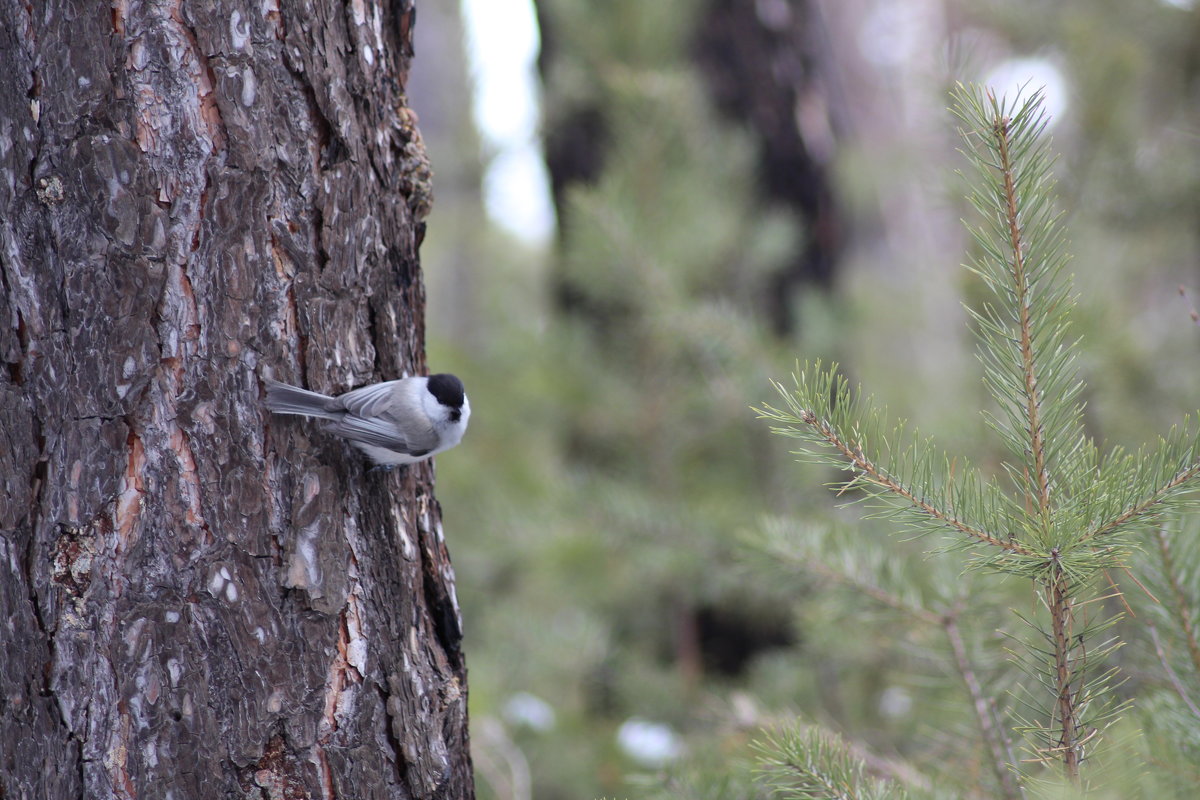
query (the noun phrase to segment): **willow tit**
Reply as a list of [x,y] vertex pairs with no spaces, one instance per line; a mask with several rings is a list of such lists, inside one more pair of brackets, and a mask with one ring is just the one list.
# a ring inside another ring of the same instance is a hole
[[470,405],[460,379],[450,374],[437,374],[427,377],[410,377],[367,386],[333,397],[267,379],[266,406],[275,413],[302,415],[326,420],[328,430],[344,438],[365,453],[377,464],[385,468],[419,462],[457,445],[465,432],[470,414]]

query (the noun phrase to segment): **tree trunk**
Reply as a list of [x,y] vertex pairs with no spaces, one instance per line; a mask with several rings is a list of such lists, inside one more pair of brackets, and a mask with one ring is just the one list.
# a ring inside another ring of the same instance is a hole
[[838,145],[828,77],[822,77],[821,24],[810,1],[764,3],[759,0],[707,0],[703,3],[694,50],[695,61],[703,74],[714,103],[728,118],[745,127],[757,140],[759,151],[759,188],[763,205],[791,209],[807,230],[802,245],[775,270],[762,299],[773,330],[782,335],[796,328],[794,294],[806,284],[828,289],[833,283],[841,256],[844,224],[828,166]]
[[0,798],[472,797],[459,614],[429,464],[370,476],[354,451],[308,422],[268,416],[261,403],[263,375],[331,392],[424,369],[424,297],[417,250],[430,199],[424,150],[402,93],[411,54],[412,0],[244,2],[0,1],[0,406]]

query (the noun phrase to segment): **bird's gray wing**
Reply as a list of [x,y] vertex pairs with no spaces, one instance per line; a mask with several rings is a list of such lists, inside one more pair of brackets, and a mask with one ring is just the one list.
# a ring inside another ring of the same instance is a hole
[[383,416],[398,402],[402,404],[407,400],[407,393],[402,385],[404,381],[396,380],[367,386],[339,395],[336,399],[340,406],[354,416],[368,419]]
[[355,415],[349,415],[329,424],[329,430],[349,440],[415,456],[424,455],[436,447],[438,440],[436,433],[431,426],[415,422],[411,416],[398,418],[390,413],[379,417],[366,418]]

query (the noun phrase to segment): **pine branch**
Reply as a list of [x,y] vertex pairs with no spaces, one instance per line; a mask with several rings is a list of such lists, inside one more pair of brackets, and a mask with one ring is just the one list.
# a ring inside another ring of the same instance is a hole
[[[1101,546],[1088,543],[1088,527],[1080,522],[1111,509],[1114,485],[1103,482],[1096,449],[1082,429],[1080,405],[1075,400],[1082,384],[1074,376],[1073,349],[1067,341],[1067,313],[1073,301],[1067,282],[1059,277],[1067,258],[1062,248],[1063,235],[1050,201],[1052,159],[1046,154],[1043,134],[1046,122],[1038,94],[1020,106],[959,86],[956,113],[969,127],[963,134],[983,182],[970,199],[985,216],[985,225],[974,233],[984,253],[972,265],[998,296],[998,303],[972,312],[979,325],[986,381],[1006,415],[988,420],[1022,465],[1005,467],[1023,489],[1034,524],[1026,529],[1026,544],[1045,554],[1040,563],[1031,564],[1027,575],[1041,586],[1050,629],[1040,631],[1048,646],[1049,674],[1031,660],[1032,672],[1053,695],[1050,726],[1030,725],[1028,731],[1043,740],[1037,758],[1059,760],[1068,779],[1078,784],[1085,748],[1107,710],[1092,703],[1110,686],[1112,671],[1089,681],[1087,670],[1111,648],[1103,645],[1089,654],[1089,642],[1115,618],[1076,630],[1080,594],[1103,569],[1121,566],[1126,553],[1117,540]],[[1125,504],[1114,520],[1114,531],[1145,510]]]
[[1198,643],[1189,599],[1183,588],[1167,539],[1166,532],[1160,527],[1156,537],[1163,575],[1170,589],[1175,606],[1175,615],[1183,634],[1190,657],[1197,674],[1200,675],[1200,643]]
[[[1019,327],[1021,358],[1023,373],[1026,411],[1028,416],[1028,429],[1031,434],[1030,449],[1033,455],[1039,508],[1043,518],[1048,518],[1050,511],[1050,481],[1046,461],[1041,418],[1041,397],[1038,387],[1033,345],[1029,280],[1026,271],[1024,249],[1018,215],[1017,193],[1010,150],[1011,120],[1006,116],[1001,116],[992,124],[995,144],[1000,159],[998,168],[1003,178],[1003,190],[1011,256],[1015,300],[1019,310]],[[995,96],[989,92],[989,98],[998,111]]]
[[[1000,465],[1012,484],[1007,489],[969,469],[938,469],[942,461],[902,423],[885,431],[880,413],[836,372],[817,363],[800,371],[792,391],[775,384],[786,404],[783,410],[764,405],[758,415],[773,422],[773,432],[803,441],[802,455],[853,474],[838,490],[854,502],[869,501],[904,519],[918,532],[950,531],[960,546],[973,547],[978,565],[1030,579],[1045,614],[1027,622],[1040,638],[1022,642],[1010,652],[1031,678],[1029,694],[1015,699],[1029,711],[1020,722],[1036,762],[1058,761],[1067,779],[1084,789],[1080,767],[1095,749],[1101,732],[1125,707],[1113,700],[1118,671],[1097,668],[1121,643],[1104,633],[1120,616],[1089,608],[1100,603],[1098,581],[1112,569],[1125,569],[1134,550],[1132,532],[1183,505],[1184,496],[1200,484],[1200,432],[1186,426],[1164,438],[1156,448],[1129,455],[1117,448],[1104,457],[1084,430],[1068,315],[1075,301],[1065,276],[1065,235],[1052,202],[1052,157],[1048,154],[1040,92],[1022,104],[959,85],[954,112],[964,124],[963,138],[978,179],[969,199],[982,216],[971,232],[978,249],[968,266],[992,292],[991,300],[971,309],[985,382],[1000,411],[983,415],[1011,455]],[[993,761],[1000,768],[1009,763],[986,704],[951,615],[943,622]],[[1171,592],[1194,665],[1200,670],[1200,646],[1180,580],[1175,580]],[[897,607],[888,592],[864,590],[869,596]],[[999,771],[997,777],[1011,798],[1014,784],[1006,784]],[[1173,573],[1168,551],[1163,572]]]
[[765,739],[754,742],[752,746],[759,754],[759,773],[761,781],[780,796],[792,800],[886,800],[902,800],[909,795],[895,782],[875,780],[866,774],[866,766],[837,735],[816,728],[804,729],[796,726],[768,734]]
[[[855,477],[840,486],[839,495],[861,487],[868,495],[914,511],[926,522],[956,531],[976,541],[996,547],[1009,554],[1033,556],[1034,552],[1011,539],[986,531],[957,516],[948,505],[935,502],[930,497],[940,493],[933,485],[933,469],[928,457],[903,446],[908,437],[903,425],[897,426],[891,436],[892,444],[886,448],[891,463],[882,463],[878,455],[870,455],[873,438],[886,442],[888,437],[865,435],[879,431],[879,415],[870,407],[870,400],[850,391],[848,384],[837,372],[837,364],[824,371],[819,360],[810,368],[806,367],[793,377],[796,388],[795,393],[773,382],[788,407],[787,412],[768,405],[756,410],[759,416],[777,423],[771,430],[777,434],[808,441],[822,448],[799,453],[853,472]],[[908,474],[922,477],[925,488],[919,491],[895,471],[905,467]],[[959,498],[968,499],[972,493],[960,493]]]
[[865,479],[909,503],[932,519],[982,542],[1022,554],[1031,554],[1028,550],[972,526],[955,517],[951,512],[938,508],[901,481],[893,476],[885,469],[878,466],[866,456],[861,442],[841,437],[833,427],[810,412],[803,411],[800,418],[801,422],[814,428],[825,441],[841,453],[848,463]]
[[[1084,536],[1083,540],[1096,540],[1104,538],[1133,525],[1154,521],[1165,510],[1164,505],[1180,494],[1195,490],[1194,482],[1200,475],[1200,437],[1183,443],[1184,434],[1162,441],[1159,452],[1150,457],[1141,455],[1127,458],[1114,469],[1107,469],[1096,481],[1096,491],[1107,492],[1124,488],[1124,499],[1119,508],[1095,524]],[[1146,486],[1148,480],[1153,482]]]
[[997,99],[992,93],[958,85],[953,111],[966,126],[961,132],[970,159],[978,170],[978,184],[968,198],[982,215],[983,224],[971,230],[980,251],[968,265],[992,291],[996,302],[969,309],[978,326],[986,382],[1004,414],[987,418],[1021,466],[1006,468],[1028,495],[1030,507],[1044,529],[1051,525],[1052,494],[1056,481],[1079,472],[1080,458],[1089,455],[1077,397],[1083,385],[1075,378],[1073,349],[1066,339],[1069,311],[1073,305],[1069,282],[1060,276],[1068,258],[1064,250],[1064,235],[1051,200],[1053,158],[1048,153],[1044,132],[1048,120],[1042,109],[1040,92],[1022,104]]
[[[970,659],[958,621],[966,598],[960,597],[954,608],[932,608],[918,600],[912,600],[872,576],[882,574],[881,566],[863,560],[861,548],[854,549],[842,546],[848,540],[831,529],[811,526],[804,528],[778,520],[770,520],[747,543],[767,556],[776,564],[785,563],[825,581],[843,586],[869,598],[883,606],[897,611],[922,624],[939,628],[947,638],[954,658],[954,664],[970,696],[978,725],[989,755],[989,763],[1005,800],[1019,800],[1024,797],[1004,735],[995,717],[992,702],[985,694]],[[907,575],[899,574],[891,583],[903,583]]]
[[844,586],[870,598],[879,604],[927,625],[940,625],[944,615],[927,608],[920,598],[906,597],[877,578],[883,576],[883,565],[871,557],[876,551],[865,551],[861,548],[834,549],[830,540],[845,541],[834,529],[812,526],[805,528],[780,519],[767,521],[753,534],[743,538],[748,546],[761,553],[776,567],[782,566],[807,573],[823,581]]

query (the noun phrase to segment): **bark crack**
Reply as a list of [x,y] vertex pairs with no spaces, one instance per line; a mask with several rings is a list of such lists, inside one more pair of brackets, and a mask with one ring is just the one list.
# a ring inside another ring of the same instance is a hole
[[447,577],[441,574],[438,568],[438,560],[431,549],[435,546],[430,540],[435,538],[434,530],[422,530],[420,551],[424,598],[427,610],[433,625],[433,631],[454,672],[461,672],[463,656],[461,650],[462,633],[458,610],[449,593]]
[[403,782],[403,773],[408,764],[405,758],[403,745],[396,733],[396,726],[400,721],[396,719],[394,708],[388,686],[376,681],[375,685],[388,722],[383,727],[387,740],[395,757],[391,759],[396,771],[392,778],[394,783],[399,784]]
[[[36,55],[39,51],[37,44],[36,29],[33,19],[33,6],[30,2],[23,4],[27,16],[26,35],[27,51],[30,67],[30,85],[27,93],[30,103],[30,110],[33,117],[35,131],[40,131],[40,99],[42,82],[40,73],[37,67],[38,61]],[[42,140],[40,136],[35,136],[31,149],[31,158],[29,164],[29,180],[30,186],[35,185],[36,166],[40,160]]]
[[49,626],[37,592],[37,586],[33,566],[37,558],[37,545],[36,528],[33,528],[25,549],[25,557],[21,566],[28,589],[28,596],[38,630],[46,639],[48,656],[48,660],[42,672],[41,681],[38,691],[43,696],[54,696],[49,680],[52,673],[54,645],[54,632]]

